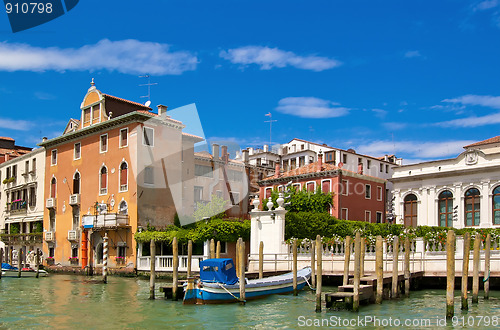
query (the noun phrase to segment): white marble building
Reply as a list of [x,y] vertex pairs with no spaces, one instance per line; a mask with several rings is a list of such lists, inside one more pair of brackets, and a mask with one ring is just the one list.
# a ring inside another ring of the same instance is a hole
[[396,218],[396,223],[408,225],[448,226],[457,228],[470,227],[500,227],[500,136],[475,143],[464,147],[465,151],[455,158],[402,166],[394,168],[394,174],[390,180],[393,184],[394,205],[394,214]]

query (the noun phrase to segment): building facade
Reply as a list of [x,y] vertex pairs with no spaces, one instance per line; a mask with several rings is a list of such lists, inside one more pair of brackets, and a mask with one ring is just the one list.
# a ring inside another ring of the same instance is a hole
[[18,146],[15,144],[15,140],[9,137],[0,137],[0,164],[9,160],[20,156],[30,152],[33,148]]
[[490,139],[478,142],[464,147],[465,151],[455,158],[402,166],[395,169],[392,180],[394,187],[394,212],[398,223],[408,226],[424,225],[433,226],[445,226],[458,228],[469,227],[480,227],[485,228],[500,227],[500,137],[495,137]]

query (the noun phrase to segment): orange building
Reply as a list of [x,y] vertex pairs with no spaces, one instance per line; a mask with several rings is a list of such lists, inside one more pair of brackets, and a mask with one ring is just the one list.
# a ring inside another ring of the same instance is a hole
[[[182,161],[185,153],[193,152],[195,143],[201,141],[199,137],[182,133],[183,124],[167,116],[165,106],[158,106],[158,114],[151,112],[151,107],[102,93],[92,83],[82,102],[80,120],[71,119],[63,135],[40,144],[46,151],[45,192],[46,206],[44,214],[44,253],[47,257],[47,263],[64,266],[99,267],[103,260],[103,239],[106,234],[109,239],[109,253],[108,264],[110,268],[126,268],[133,271],[136,261],[136,243],[133,235],[142,227],[152,226],[159,228],[172,224],[179,203],[194,204],[185,198],[183,192],[173,177],[183,178],[184,173],[194,173],[194,163],[188,162],[183,168]],[[167,181],[166,171],[170,174]]]

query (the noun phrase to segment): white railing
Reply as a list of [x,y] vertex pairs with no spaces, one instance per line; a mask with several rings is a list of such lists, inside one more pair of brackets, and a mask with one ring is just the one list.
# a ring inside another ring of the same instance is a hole
[[[173,256],[155,256],[155,270],[158,271],[173,272]],[[142,271],[149,271],[150,267],[151,257],[149,256],[137,257],[137,270]],[[199,272],[199,262],[204,260],[204,256],[197,255],[192,257],[192,265],[191,270],[195,272]],[[186,256],[179,256],[179,272],[187,272],[188,257]]]

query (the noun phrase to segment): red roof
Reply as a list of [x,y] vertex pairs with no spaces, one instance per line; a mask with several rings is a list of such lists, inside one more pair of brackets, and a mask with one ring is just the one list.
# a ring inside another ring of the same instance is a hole
[[13,138],[7,137],[0,137],[0,140],[15,141]]
[[[299,167],[289,171],[280,174],[279,178],[290,177],[317,172],[318,161],[304,166]],[[323,163],[323,165],[321,171],[325,171],[336,170],[340,168],[332,164],[327,163]],[[271,177],[265,178],[263,181],[269,180],[276,179],[276,177],[272,176]]]
[[151,108],[146,106],[143,104],[136,102],[128,100],[114,96],[107,94],[103,94],[104,97],[106,97],[114,99],[118,101],[127,103],[135,105],[145,109],[151,109]]
[[466,146],[463,148],[466,148],[478,146],[490,144],[495,143],[499,143],[500,141],[500,136],[497,136],[486,140],[480,141]]

